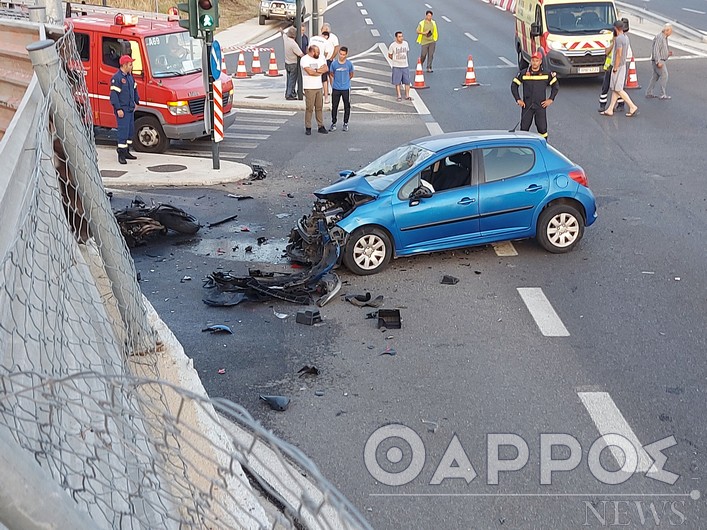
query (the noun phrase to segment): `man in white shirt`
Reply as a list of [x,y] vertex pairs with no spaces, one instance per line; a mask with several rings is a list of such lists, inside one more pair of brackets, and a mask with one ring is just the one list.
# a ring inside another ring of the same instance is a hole
[[[335,47],[333,41],[330,40],[330,32],[322,28],[321,35],[313,36],[310,40],[310,45],[315,45],[319,48],[320,54],[326,61],[328,66],[334,58]],[[328,74],[322,77],[322,80],[324,92],[324,102],[329,103],[329,97]]]
[[320,51],[317,45],[310,44],[307,55],[302,58],[300,63],[303,77],[302,82],[306,106],[305,115],[305,135],[311,135],[311,130],[312,112],[314,111],[319,133],[325,134],[329,133],[324,125],[323,117],[322,76],[328,74],[328,69],[324,57],[320,56]]
[[410,79],[408,61],[409,44],[403,38],[403,34],[400,30],[395,33],[395,41],[389,47],[388,56],[391,60],[392,70],[392,84],[396,87],[397,101],[402,101],[400,85],[404,85],[405,89],[405,100],[412,100],[409,94],[410,84]]

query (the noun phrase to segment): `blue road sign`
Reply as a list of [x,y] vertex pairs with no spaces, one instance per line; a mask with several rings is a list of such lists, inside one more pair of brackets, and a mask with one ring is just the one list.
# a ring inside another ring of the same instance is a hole
[[220,45],[218,41],[214,40],[212,44],[210,58],[210,64],[212,76],[216,79],[220,78],[222,56],[221,49]]

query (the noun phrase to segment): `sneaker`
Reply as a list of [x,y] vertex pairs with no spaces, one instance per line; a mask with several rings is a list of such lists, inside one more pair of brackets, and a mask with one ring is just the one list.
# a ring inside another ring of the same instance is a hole
[[336,124],[332,123],[332,124],[329,129],[329,132],[332,132],[337,130]]
[[325,104],[329,104],[330,100],[330,97],[329,96],[325,96],[324,98],[324,102]]
[[349,130],[348,124],[346,123],[344,123],[343,126],[343,131],[346,132]]
[[658,96],[651,94],[646,94],[645,97],[649,99],[654,99],[658,97]]
[[328,133],[327,129],[323,126],[322,126],[318,128],[318,133],[324,134],[328,134]]
[[306,128],[305,130],[305,134],[307,135],[311,135],[311,128]]
[[668,95],[664,95],[659,97],[660,100],[670,100],[671,98],[672,97]]

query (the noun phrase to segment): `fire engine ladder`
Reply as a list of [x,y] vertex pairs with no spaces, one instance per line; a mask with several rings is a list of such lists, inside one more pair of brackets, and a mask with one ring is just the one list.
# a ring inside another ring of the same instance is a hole
[[135,15],[142,19],[160,20],[167,21],[179,20],[179,16],[153,12],[149,12],[89,4],[67,2],[65,14],[66,18],[70,18],[76,16],[84,16],[92,14],[106,14],[114,16],[119,13],[126,15]]

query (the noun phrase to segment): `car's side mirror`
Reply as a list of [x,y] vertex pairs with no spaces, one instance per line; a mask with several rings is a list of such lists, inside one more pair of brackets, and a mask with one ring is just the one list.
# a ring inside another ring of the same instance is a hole
[[538,37],[542,34],[540,24],[536,23],[532,23],[534,24],[531,24],[530,35],[531,38]]
[[421,199],[426,199],[430,198],[434,195],[427,187],[423,186],[419,186],[410,193],[409,198],[410,202],[410,206],[415,206],[419,203]]

